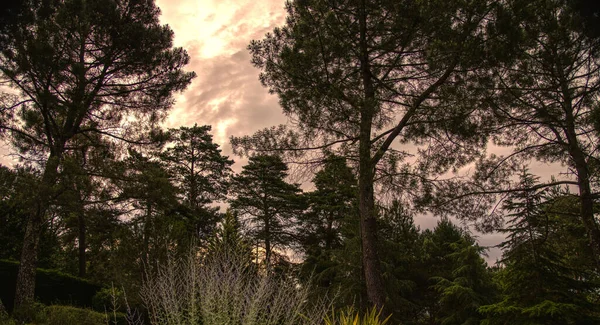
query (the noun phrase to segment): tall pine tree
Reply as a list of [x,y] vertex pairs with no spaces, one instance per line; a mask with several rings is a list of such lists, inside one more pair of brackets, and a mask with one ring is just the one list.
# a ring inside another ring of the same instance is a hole
[[244,166],[241,173],[233,178],[231,207],[242,219],[246,224],[246,228],[249,235],[260,243],[260,249],[264,250],[264,262],[268,269],[275,263],[275,256],[283,257],[286,249],[290,247],[294,240],[293,226],[296,219],[303,209],[301,191],[298,185],[286,182],[288,167],[279,156],[255,156],[250,158],[248,164]]
[[39,186],[34,190],[35,202],[31,207],[23,244],[15,300],[17,306],[33,302],[39,235],[52,199],[56,194],[56,185],[65,153],[79,149],[72,141],[77,135],[132,142],[139,144],[146,143],[144,135],[157,126],[173,102],[172,93],[185,89],[195,74],[182,71],[190,59],[182,48],[173,48],[173,33],[168,26],[162,26],[159,21],[159,10],[152,0],[67,0],[63,1],[32,1],[23,14],[29,18],[10,25],[8,31],[2,35],[4,43],[0,53],[0,81],[17,91],[18,95],[1,97],[5,108],[2,113],[8,117],[0,125],[23,155],[40,163],[42,171]]

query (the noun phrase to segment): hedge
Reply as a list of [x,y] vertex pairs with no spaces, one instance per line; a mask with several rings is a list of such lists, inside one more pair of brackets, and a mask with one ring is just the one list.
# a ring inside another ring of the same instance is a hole
[[[53,304],[65,304],[82,307],[92,307],[92,299],[97,292],[101,289],[101,286],[92,283],[86,280],[54,270],[41,269],[37,269],[35,294],[36,300],[48,305]],[[0,299],[8,310],[12,310],[14,301],[14,295],[16,287],[16,282],[19,263],[14,261],[0,260]]]

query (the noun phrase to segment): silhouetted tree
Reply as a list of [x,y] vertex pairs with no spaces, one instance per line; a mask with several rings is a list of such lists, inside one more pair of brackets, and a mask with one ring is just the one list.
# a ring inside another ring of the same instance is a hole
[[180,195],[183,206],[187,207],[190,223],[194,225],[194,237],[205,240],[211,233],[219,218],[218,208],[210,205],[216,201],[224,200],[227,193],[228,187],[232,173],[230,167],[234,162],[222,155],[218,144],[214,143],[210,132],[211,126],[195,126],[169,130],[171,138],[170,143],[160,156],[173,176],[173,180],[180,190]]
[[[375,208],[375,180],[394,178],[388,184],[404,189],[415,189],[432,174],[443,173],[451,166],[468,163],[481,141],[466,137],[472,134],[473,127],[486,119],[471,119],[472,101],[476,99],[477,88],[465,90],[465,80],[470,80],[472,69],[485,63],[485,25],[491,11],[487,1],[365,1],[353,0],[338,3],[327,1],[295,1],[287,4],[288,18],[284,26],[276,29],[262,40],[252,42],[249,47],[254,65],[262,70],[260,77],[263,84],[279,96],[284,113],[292,117],[299,129],[293,130],[282,127],[264,130],[251,137],[233,139],[234,147],[240,151],[260,149],[296,156],[306,150],[328,148],[356,160],[358,168],[358,186],[364,272],[368,295],[372,304],[382,308],[386,299],[377,242],[378,235]],[[428,145],[434,149],[419,151],[426,157],[418,163],[408,164],[403,160],[408,156],[402,151],[391,147],[394,142],[406,143],[412,141]],[[461,97],[457,93],[470,94]]]
[[71,141],[75,136],[97,135],[103,138],[139,143],[147,142],[141,136],[157,125],[173,102],[172,93],[185,89],[195,74],[182,71],[189,58],[182,48],[172,48],[172,31],[158,22],[159,11],[152,0],[69,0],[52,2],[50,6],[36,4],[27,8],[27,14],[33,18],[30,23],[23,25],[18,24],[9,30],[6,44],[0,54],[0,69],[2,82],[17,91],[19,95],[2,97],[6,115],[10,117],[2,128],[10,133],[12,142],[22,154],[39,162],[42,169],[39,186],[34,191],[36,198],[31,210],[24,240],[15,301],[17,306],[33,301],[39,234],[51,199],[55,194],[55,188],[64,154],[77,149]]
[[271,265],[275,249],[282,253],[293,243],[293,226],[296,219],[303,209],[299,185],[286,183],[288,166],[277,156],[256,156],[250,158],[248,164],[244,166],[241,173],[233,178],[231,208],[242,217],[246,225],[248,234],[261,243],[264,250],[264,261],[269,269]]

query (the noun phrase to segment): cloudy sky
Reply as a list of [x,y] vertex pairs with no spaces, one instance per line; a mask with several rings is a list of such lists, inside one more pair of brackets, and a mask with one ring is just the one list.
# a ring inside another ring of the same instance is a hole
[[284,0],[264,0],[258,1],[236,0],[159,0],[156,2],[162,11],[161,21],[169,25],[175,31],[175,45],[185,47],[192,59],[187,68],[196,72],[197,77],[186,91],[180,95],[167,123],[167,127],[189,126],[195,123],[212,125],[215,141],[223,146],[225,153],[230,154],[229,136],[250,134],[262,128],[286,122],[278,105],[276,96],[270,95],[258,80],[259,71],[250,64],[250,56],[246,48],[251,40],[261,38],[275,27],[283,24],[285,19]]

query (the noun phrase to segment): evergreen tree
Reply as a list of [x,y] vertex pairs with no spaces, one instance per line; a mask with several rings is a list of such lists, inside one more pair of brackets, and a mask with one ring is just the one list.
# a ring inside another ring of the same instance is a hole
[[[573,215],[577,215],[577,201],[571,200],[570,205],[565,205],[565,197],[545,197],[543,192],[530,190],[511,194],[504,207],[510,214],[509,227],[504,230],[508,235],[508,240],[501,245],[505,248],[502,261],[505,267],[497,273],[502,292],[502,301],[481,307],[480,311],[488,316],[487,324],[590,324],[599,322],[600,312],[595,297],[599,286],[594,265],[574,263],[578,259],[570,254],[585,254],[588,263],[593,260],[591,247],[581,240],[582,224],[573,220]],[[537,182],[536,178],[524,169],[520,182],[523,187],[529,188]],[[577,231],[572,230],[575,225]]]
[[[39,174],[36,170],[22,166],[11,169],[0,165],[0,259],[5,259],[18,261],[20,256],[27,221],[28,209],[32,203],[31,188],[34,188],[39,180]],[[61,224],[54,214],[44,226],[41,230],[40,239],[39,266],[45,268],[54,268],[60,265],[60,244],[59,237],[62,231]]]
[[[492,38],[484,32],[491,12],[488,1],[390,1],[386,0],[337,2],[313,0],[288,2],[288,17],[284,26],[275,29],[262,40],[252,42],[249,47],[253,64],[262,70],[260,77],[262,83],[279,96],[284,113],[293,119],[298,129],[292,130],[284,126],[260,131],[255,136],[233,139],[234,147],[242,151],[259,149],[288,154],[297,159],[303,151],[326,148],[356,160],[358,171],[358,189],[364,276],[370,301],[376,306],[383,307],[386,299],[380,259],[375,203],[375,181],[385,179],[398,190],[415,190],[432,174],[443,174],[450,166],[467,164],[484,141],[471,137],[474,127],[489,120],[474,117],[472,104],[476,102],[478,87],[466,88],[467,80],[474,78],[473,69],[483,65],[482,59],[496,55],[484,51],[486,40]],[[391,145],[404,144],[411,141],[428,145],[434,149],[418,151],[424,158],[414,165],[403,160],[409,155]]]
[[[511,22],[505,26],[507,34],[517,35],[519,44],[512,60],[494,65],[491,72],[494,76],[494,86],[485,102],[489,102],[499,124],[495,130],[501,130],[494,135],[494,144],[512,147],[512,154],[488,165],[499,171],[501,165],[522,164],[532,160],[563,164],[567,169],[564,174],[570,176],[561,183],[577,184],[580,197],[580,220],[585,227],[588,239],[594,249],[596,261],[600,267],[600,227],[595,216],[595,200],[593,180],[600,175],[597,166],[600,139],[596,130],[600,81],[597,75],[600,70],[599,43],[585,31],[579,11],[570,6],[571,0],[530,1],[512,0],[499,5]],[[504,178],[508,175],[498,175]]]
[[35,203],[31,207],[24,239],[15,300],[15,306],[31,303],[34,297],[35,277],[39,245],[39,235],[55,192],[61,164],[65,153],[78,149],[72,141],[77,135],[105,138],[142,144],[147,130],[155,129],[173,102],[172,93],[184,89],[195,75],[181,70],[190,59],[184,49],[172,47],[173,34],[169,27],[160,25],[158,17],[159,11],[152,0],[67,0],[63,1],[32,1],[25,15],[32,18],[10,26],[3,36],[4,43],[0,53],[0,79],[4,84],[18,91],[19,95],[2,97],[5,118],[1,124],[2,131],[8,131],[13,143],[23,155],[40,162],[42,171],[38,188],[34,189]]
[[485,249],[477,245],[469,236],[465,235],[458,242],[450,243],[450,248],[454,251],[446,256],[450,261],[450,276],[446,278],[439,276],[431,278],[436,283],[433,287],[438,294],[439,308],[438,318],[442,325],[474,324],[480,324],[484,316],[477,310],[481,306],[493,302],[495,297],[496,289],[492,280],[492,276],[482,255]]
[[305,256],[302,268],[304,274],[312,276],[317,286],[326,288],[331,285],[338,271],[333,256],[343,247],[345,239],[343,227],[356,220],[357,206],[356,178],[343,157],[331,155],[326,159],[323,169],[316,173],[313,179],[313,183],[316,187],[315,191],[305,194],[308,206],[306,212],[298,216],[299,238]]
[[253,238],[260,242],[260,248],[264,250],[264,262],[269,269],[275,263],[274,256],[284,252],[294,242],[293,225],[296,219],[303,209],[299,186],[295,184],[290,184],[285,181],[288,168],[279,156],[256,156],[250,158],[248,164],[244,166],[241,173],[233,178],[231,208],[242,217],[246,225],[247,233]]
[[[209,240],[208,247],[208,254],[218,257],[226,257],[229,253],[236,258],[236,261],[245,261],[247,267],[250,267],[252,263],[252,248],[249,242],[242,233],[242,229],[241,224],[237,216],[228,208],[220,225],[213,234]],[[220,256],[220,254],[224,254],[226,256]]]
[[406,205],[395,199],[389,205],[379,207],[380,216],[378,225],[381,233],[380,247],[382,254],[382,266],[386,287],[386,292],[389,299],[387,308],[392,314],[392,319],[396,323],[409,324],[419,318],[421,311],[420,302],[421,291],[418,285],[426,281],[426,276],[429,265],[423,265],[423,237],[418,226],[414,224],[413,214],[406,210]]
[[129,199],[133,208],[136,213],[130,213],[131,221],[137,242],[138,252],[138,260],[144,280],[153,270],[156,265],[166,262],[170,251],[177,248],[187,249],[189,247],[181,247],[180,241],[185,241],[185,222],[183,217],[177,213],[177,189],[171,181],[172,177],[162,162],[155,157],[145,155],[130,149],[130,155],[126,161],[127,167],[125,175],[127,179],[123,184],[123,196]]
[[418,300],[419,305],[423,308],[419,317],[419,323],[432,324],[479,324],[483,317],[478,311],[478,307],[493,301],[495,292],[491,276],[482,257],[483,249],[476,244],[473,238],[448,220],[441,220],[432,231],[424,231],[424,255],[422,267],[426,280],[422,276],[418,286],[423,291]]
[[216,224],[220,216],[217,208],[210,205],[214,202],[225,199],[232,171],[230,167],[234,162],[222,155],[218,145],[213,142],[210,132],[211,126],[194,126],[190,128],[184,127],[169,130],[170,136],[170,145],[161,154],[161,158],[165,162],[177,185],[180,190],[180,196],[183,206],[187,208],[191,224],[195,225],[193,234],[199,239],[206,239]]

